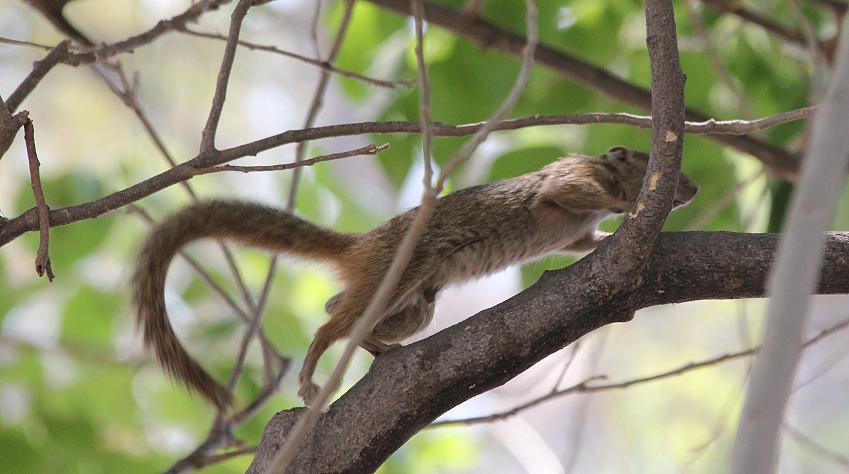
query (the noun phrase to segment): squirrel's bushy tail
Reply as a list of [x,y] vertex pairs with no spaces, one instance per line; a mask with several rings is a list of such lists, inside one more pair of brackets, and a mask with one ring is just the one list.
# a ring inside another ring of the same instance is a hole
[[140,252],[134,279],[134,301],[138,311],[138,324],[143,329],[145,346],[154,348],[159,362],[168,373],[221,408],[231,404],[231,395],[227,389],[217,382],[187,353],[178,340],[169,322],[164,299],[164,287],[167,270],[175,254],[186,244],[197,239],[210,238],[233,239],[247,244],[281,252],[286,252],[322,260],[341,260],[354,239],[354,235],[337,233],[310,223],[281,210],[254,203],[238,201],[207,201],[193,204],[167,218],[152,231]]

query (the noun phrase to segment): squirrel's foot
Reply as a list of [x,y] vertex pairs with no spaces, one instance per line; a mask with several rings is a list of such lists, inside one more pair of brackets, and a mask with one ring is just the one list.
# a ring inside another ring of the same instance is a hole
[[309,380],[302,380],[298,393],[298,394],[303,400],[306,406],[311,406],[314,401],[320,390],[320,387]]
[[360,345],[361,347],[371,353],[375,357],[377,357],[383,353],[391,349],[396,348],[402,345],[397,343],[393,344],[389,344],[383,343],[379,341],[371,339],[371,340],[368,339],[363,341]]

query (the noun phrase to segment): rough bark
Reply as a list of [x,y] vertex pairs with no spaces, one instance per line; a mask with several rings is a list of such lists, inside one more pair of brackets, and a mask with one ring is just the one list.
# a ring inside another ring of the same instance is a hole
[[[472,397],[505,383],[538,361],[601,326],[629,320],[636,310],[654,305],[705,299],[727,299],[763,296],[766,278],[778,240],[778,235],[713,232],[661,233],[648,260],[642,284],[629,295],[615,294],[604,289],[608,286],[588,278],[594,254],[568,268],[546,273],[535,285],[506,301],[426,339],[392,351],[377,359],[368,373],[325,412],[290,468],[290,472],[371,472],[410,437],[447,410]],[[849,293],[849,233],[828,234],[824,262],[818,292],[824,294]],[[269,422],[249,473],[262,473],[302,409],[281,411]]]

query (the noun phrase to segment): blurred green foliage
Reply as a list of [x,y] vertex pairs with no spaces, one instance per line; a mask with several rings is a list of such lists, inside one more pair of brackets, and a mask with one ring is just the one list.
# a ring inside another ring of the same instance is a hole
[[[129,304],[126,281],[134,252],[147,228],[124,211],[52,230],[51,255],[58,278],[52,285],[36,278],[30,268],[39,238],[32,232],[0,254],[0,375],[0,471],[18,473],[143,473],[161,471],[195,447],[206,434],[213,413],[207,405],[169,382],[149,356],[141,353]],[[649,76],[641,2],[555,1],[539,1],[541,41],[612,71],[637,85],[648,86]],[[434,120],[449,123],[478,122],[492,113],[510,88],[519,67],[516,59],[481,47],[430,24],[426,40]],[[782,43],[734,18],[706,11],[703,16],[719,55],[752,110],[758,117],[806,105],[810,87],[808,67],[784,53]],[[648,149],[650,131],[615,125],[549,127],[498,133],[491,162],[479,181],[496,180],[534,170],[569,152],[602,153],[613,144]],[[169,278],[169,306],[175,324],[187,346],[220,381],[227,378],[244,327],[188,267],[178,263]],[[273,284],[263,325],[272,343],[298,365],[321,318],[324,301],[338,290],[330,274],[286,260]],[[342,68],[403,80],[416,79],[409,21],[362,1],[358,4],[337,64]],[[114,145],[124,161],[103,168],[98,164],[74,165],[75,156],[57,156],[68,163],[47,173],[43,184],[53,208],[89,201],[148,177],[161,168],[141,131],[136,128],[134,142]],[[750,159],[703,137],[686,137],[684,169],[703,189],[694,202],[670,216],[668,230],[688,228],[760,166]],[[207,107],[168,108],[167,102],[207,104],[219,58],[220,43],[210,52],[192,56],[193,65],[204,64],[206,81],[199,87],[169,65],[158,75],[144,76],[161,95],[179,89],[176,98],[151,98],[153,114],[169,125],[165,138],[175,150],[192,150],[199,133],[198,119]],[[298,212],[311,219],[345,230],[363,230],[387,217],[348,186],[356,176],[341,176],[321,165],[307,172],[300,188]],[[478,439],[458,430],[423,431],[382,466],[381,473],[467,472],[475,467],[480,455]],[[726,83],[719,81],[688,15],[678,11],[687,104],[718,118],[738,117],[743,109]],[[511,116],[637,110],[539,67]],[[778,230],[789,189],[762,177],[753,181],[702,226],[707,230],[753,231]],[[333,81],[351,107],[368,106],[371,120],[418,120],[417,90],[380,91],[353,79],[336,77]],[[400,134],[372,137],[392,145],[376,159],[392,190],[400,193],[420,155],[420,137]],[[110,117],[115,98],[93,79],[71,90],[91,94],[98,107],[72,116],[78,121],[135,123],[126,109]],[[236,432],[249,444],[258,443],[265,423],[276,410],[298,404],[292,379],[288,376],[278,395]],[[524,2],[489,1],[484,16],[509,31],[524,32]],[[269,261],[260,251],[238,251],[239,268],[251,288],[261,288]],[[258,349],[253,347],[237,397],[246,401],[260,391],[263,377]],[[209,246],[190,251],[202,256],[214,280],[234,296],[238,293],[220,256]],[[797,122],[765,131],[767,139],[797,150],[803,124]],[[574,262],[573,258],[553,257],[523,267],[523,285],[530,285],[544,271]],[[733,383],[718,373],[696,380],[700,389],[685,402],[717,404],[703,393]],[[27,183],[1,203],[7,215],[19,213],[34,205]],[[142,202],[160,215],[186,199],[173,189]],[[52,35],[23,3],[6,4],[39,35]],[[460,138],[436,138],[435,159],[441,164],[464,142]],[[121,16],[117,6],[79,4],[75,17],[95,24],[101,7]],[[206,468],[207,473],[244,472],[249,455]],[[332,32],[342,16],[340,2],[332,2],[321,25]],[[136,17],[154,21],[140,5],[123,4],[136,18],[124,35],[143,27]],[[262,42],[274,42],[276,31],[270,26],[254,25],[250,32]],[[814,25],[826,31],[832,17],[807,8]],[[236,95],[251,87],[244,69],[235,70]],[[201,43],[176,35],[167,39],[174,48],[191,48]],[[219,194],[219,181],[204,181],[197,186],[207,195]],[[273,67],[260,56],[251,56],[255,75]],[[154,58],[174,59],[168,50],[152,45],[139,50],[153,50]],[[665,447],[681,458],[687,457],[687,442]],[[837,225],[845,227],[849,198],[845,195]],[[255,16],[276,19],[292,13],[275,9]],[[656,352],[651,360],[665,360],[675,348]],[[57,93],[47,80],[35,94]],[[110,142],[109,130],[97,130],[97,141]],[[692,431],[691,420],[681,420],[675,430]],[[30,108],[47,107],[50,98],[35,99]],[[38,131],[43,136],[62,133],[61,126]],[[784,7],[767,13],[779,20],[788,13]],[[322,367],[329,370],[336,352],[322,359]],[[20,52],[2,44],[0,53],[11,56]],[[666,407],[643,408],[648,418]],[[275,187],[278,198],[287,194],[284,185]],[[439,2],[459,9],[464,1]],[[366,369],[368,358],[360,358],[358,372]],[[5,173],[11,157],[0,164],[0,174]],[[84,125],[72,133],[90,134]],[[18,66],[32,59],[24,53]],[[615,219],[603,226],[614,230]]]

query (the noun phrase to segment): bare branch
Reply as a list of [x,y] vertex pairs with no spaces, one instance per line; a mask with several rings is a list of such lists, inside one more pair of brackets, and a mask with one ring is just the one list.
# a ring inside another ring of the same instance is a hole
[[[651,109],[651,93],[647,89],[628,82],[614,75],[607,70],[578,58],[552,46],[541,44],[536,51],[536,62],[555,72],[616,99],[646,110]],[[485,49],[495,49],[509,54],[520,55],[526,39],[503,29],[481,18],[462,14],[459,10],[429,2],[426,6],[426,19],[429,23],[438,25],[460,36],[473,41]],[[723,136],[712,136],[717,141],[754,156],[763,162],[776,174],[794,182],[798,169],[798,158],[777,145],[752,137]],[[368,0],[372,3],[405,15],[410,15],[409,0]],[[694,109],[687,109],[687,119],[694,121],[704,121],[708,119],[707,115]]]
[[239,0],[231,15],[230,29],[216,83],[215,91],[207,121],[202,133],[200,148],[201,156],[215,149],[215,139],[218,125],[226,98],[226,93],[237,47],[242,22],[248,11],[254,4],[254,0]]
[[[331,405],[308,437],[289,469],[299,472],[372,472],[415,433],[451,408],[479,394],[505,383],[543,358],[559,350],[599,327],[621,321],[634,310],[654,305],[706,299],[763,297],[766,278],[778,240],[778,235],[719,232],[661,233],[655,244],[641,285],[629,299],[608,292],[589,276],[592,269],[589,260],[599,258],[595,253],[564,269],[545,273],[534,285],[510,299],[423,340],[385,353],[375,360],[367,374]],[[849,258],[849,233],[827,233],[826,256],[820,277],[819,294],[849,293]],[[277,413],[268,424],[249,473],[264,471],[303,411],[302,407]],[[359,416],[379,412],[382,416]]]
[[70,55],[67,63],[74,65],[79,64],[86,64],[104,61],[116,55],[127,52],[131,52],[137,48],[150,43],[165,34],[179,29],[188,23],[196,21],[203,13],[217,9],[222,5],[230,2],[232,0],[201,0],[194,3],[182,13],[168,19],[159,21],[155,26],[146,31],[115,43],[104,45],[93,50],[80,53],[74,53]]
[[[441,172],[435,186],[425,185],[420,205],[417,209],[415,216],[402,240],[388,269],[369,304],[352,329],[344,352],[325,385],[321,388],[308,409],[298,420],[286,441],[274,458],[269,467],[269,472],[275,473],[284,471],[295,456],[309,432],[314,428],[322,411],[329,401],[331,395],[336,391],[356,349],[373,329],[379,320],[412,256],[417,241],[423,232],[434,210],[436,199],[445,181],[454,168],[470,156],[493,128],[492,122],[496,122],[509,112],[526,86],[534,60],[534,53],[538,36],[537,13],[535,0],[526,0],[528,38],[524,50],[522,67],[511,91],[496,111],[477,133],[451,158]],[[418,51],[422,52],[422,35],[417,35]]]
[[389,143],[377,146],[372,144],[348,151],[319,156],[298,162],[274,165],[254,166],[244,166],[226,165],[204,168],[197,168],[194,172],[195,175],[200,175],[218,172],[235,171],[245,173],[254,172],[277,171],[301,168],[305,166],[310,166],[320,162],[336,160],[350,157],[359,156],[374,155],[389,148]]
[[506,116],[516,103],[527,85],[535,60],[539,36],[537,21],[537,11],[535,1],[531,0],[525,0],[527,10],[526,23],[527,32],[526,41],[521,51],[521,67],[518,75],[508,95],[493,114],[455,154],[444,166],[436,183],[437,192],[440,192],[447,177],[461,164],[467,160],[496,127],[498,122]]
[[[587,393],[623,389],[636,385],[653,382],[685,374],[695,370],[711,367],[742,358],[754,355],[760,350],[760,345],[746,350],[728,353],[711,358],[696,362],[691,362],[673,369],[646,376],[631,379],[620,382],[601,384],[591,384],[597,380],[606,380],[608,376],[600,375],[590,377],[581,382],[564,389],[553,391],[507,410],[483,416],[459,419],[435,421],[427,427],[438,427],[463,424],[468,425],[484,423],[505,419],[550,400],[571,394],[580,393]],[[807,348],[817,343],[828,336],[849,327],[849,317],[823,330],[803,344],[803,348]]]
[[793,45],[803,49],[807,46],[804,36],[800,33],[776,22],[759,13],[745,7],[739,3],[726,0],[705,0],[704,3],[711,8],[718,12],[725,13],[730,13],[748,22],[761,27],[766,31]]
[[24,41],[11,38],[4,37],[0,37],[0,43],[18,46],[25,46],[49,51],[55,47],[49,45],[28,41]]
[[431,93],[424,53],[424,47],[423,4],[422,0],[410,0],[415,26],[415,51],[417,64],[419,95],[419,111],[422,134],[422,148],[424,167],[423,185],[425,189],[432,187],[433,183],[432,146],[433,140],[431,106]]
[[[169,170],[130,187],[89,202],[51,211],[51,225],[64,225],[81,220],[96,217],[140,199],[167,187],[191,178],[194,166],[207,167],[221,164],[246,156],[253,155],[281,145],[324,138],[372,133],[420,133],[421,125],[417,122],[365,122],[361,123],[326,126],[288,131],[242,145],[205,155],[203,160],[198,156]],[[626,114],[605,114],[601,113],[551,116],[536,116],[520,119],[503,121],[496,126],[495,130],[509,130],[529,126],[571,124],[616,123],[651,126],[650,119]],[[750,122],[740,121],[694,123],[690,124],[697,133],[738,133],[743,130],[756,129],[803,118],[812,114],[813,109],[805,108]],[[0,226],[0,247],[25,232],[37,229],[35,209],[31,209]],[[433,130],[435,136],[466,136],[474,133],[482,127],[481,123],[456,126],[434,123]]]
[[830,449],[823,446],[788,423],[784,423],[784,430],[801,445],[822,457],[845,468],[849,467],[849,457],[835,450]]
[[22,111],[12,116],[1,96],[0,98],[0,160],[11,146],[16,136],[19,129],[24,126],[28,119],[28,111]]
[[10,112],[14,113],[23,101],[54,66],[63,61],[68,59],[69,55],[69,41],[66,40],[61,42],[56,46],[41,60],[34,63],[33,68],[31,72],[8,98],[6,104]]
[[[415,82],[409,81],[391,81],[374,78],[355,72],[338,68],[327,61],[323,61],[278,48],[271,45],[262,45],[242,40],[238,40],[238,44],[248,49],[269,52],[292,58],[310,64],[337,75],[361,81],[375,86],[393,89],[408,88],[413,86]],[[219,34],[196,31],[186,27],[179,30],[188,35],[199,37],[226,41],[227,37]]]
[[[304,122],[304,128],[312,127],[323,104],[323,98],[329,84],[330,75],[327,70],[323,70],[321,74],[317,85]],[[334,62],[338,54],[341,49],[341,45],[346,35],[348,27],[351,21],[354,4],[354,0],[346,0],[342,19],[327,59],[328,64]],[[291,211],[294,209],[301,172],[296,169],[293,173],[290,186],[287,204],[287,210]],[[295,160],[297,162],[303,159],[305,152],[305,141],[300,141],[296,147]]]
[[763,342],[763,353],[756,359],[739,424],[732,462],[732,471],[736,473],[750,473],[771,472],[775,467],[777,439],[801,351],[800,344],[807,318],[810,295],[814,293],[825,244],[822,234],[833,215],[846,176],[849,127],[845,119],[845,112],[849,107],[849,21],[844,20],[831,84],[814,121],[810,147],[802,166],[802,173],[792,201],[776,263],[771,273],[768,292],[770,296]]
[[[645,4],[646,38],[650,62],[652,98],[652,138],[651,153],[642,188],[632,209],[626,215],[623,223],[611,238],[605,240],[595,253],[599,254],[598,265],[595,269],[597,275],[606,274],[603,278],[608,289],[624,296],[638,286],[643,268],[666,218],[672,208],[674,196],[680,174],[683,149],[685,104],[684,99],[684,77],[681,71],[673,6],[671,0],[647,0]],[[609,272],[609,261],[617,261],[616,272]]]
[[38,217],[40,232],[40,239],[35,262],[35,269],[38,275],[42,276],[46,273],[48,280],[52,282],[55,276],[53,272],[49,254],[49,208],[46,202],[43,188],[41,183],[39,170],[40,164],[37,155],[37,151],[35,143],[34,128],[32,122],[28,117],[23,127],[31,180],[31,185],[38,212]]

